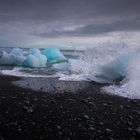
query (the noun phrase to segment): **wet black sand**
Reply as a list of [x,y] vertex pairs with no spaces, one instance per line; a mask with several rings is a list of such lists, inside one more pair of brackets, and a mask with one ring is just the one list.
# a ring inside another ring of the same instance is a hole
[[98,140],[132,140],[139,139],[140,135],[140,100],[132,100],[125,98],[103,94],[100,93],[100,89],[101,85],[98,85],[94,83],[90,83],[90,86],[82,91],[80,91],[74,94],[69,92],[61,93],[54,94],[37,92],[29,90],[16,87],[11,84],[11,81],[19,79],[15,77],[4,76],[0,76],[0,140],[31,140],[38,139],[53,140],[55,139],[60,140]]

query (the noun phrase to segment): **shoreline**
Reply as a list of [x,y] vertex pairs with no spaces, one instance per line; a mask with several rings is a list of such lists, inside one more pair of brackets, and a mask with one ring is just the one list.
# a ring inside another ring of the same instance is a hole
[[[94,83],[88,83],[87,85],[84,83],[68,82],[65,89],[70,88],[76,86],[76,87],[80,86],[81,90],[78,90],[74,93],[71,91],[66,92],[63,87],[59,90],[61,88],[56,88],[51,91],[60,91],[51,95],[50,91],[47,92],[35,91],[18,87],[11,84],[11,82],[15,81],[20,80],[20,78],[11,76],[6,76],[0,75],[0,138],[9,139],[18,139],[22,140],[29,139],[51,139],[49,140],[57,139],[68,140],[87,139],[101,140],[108,139],[112,140],[139,139],[140,133],[136,131],[140,125],[140,99],[130,99],[112,95],[100,93],[100,89],[101,85]],[[51,85],[53,82],[55,86],[57,82],[52,80]],[[64,83],[60,81],[59,86]],[[86,86],[82,88],[81,84]],[[30,80],[34,80],[32,77]],[[47,84],[50,83],[49,80]]]

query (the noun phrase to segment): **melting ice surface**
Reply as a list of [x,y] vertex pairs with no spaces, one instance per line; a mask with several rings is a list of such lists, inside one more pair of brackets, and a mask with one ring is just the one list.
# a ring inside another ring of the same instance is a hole
[[[67,51],[68,55],[67,56],[68,61],[66,62],[52,64],[50,69],[48,67],[47,62],[55,62],[67,59],[64,57],[65,53],[62,54],[58,49],[54,50],[48,49],[41,51],[37,49],[32,49],[29,51],[23,51],[20,49],[15,49],[9,53],[3,52],[3,54],[0,58],[0,63],[2,64],[4,63],[8,65],[12,65],[14,64],[20,66],[24,65],[25,66],[35,67],[35,69],[19,68],[15,68],[12,70],[3,70],[2,73],[7,74],[31,77],[59,77],[60,80],[75,81],[94,81],[98,83],[110,83],[110,86],[104,86],[101,91],[113,94],[131,98],[140,98],[140,84],[139,86],[140,80],[140,51],[137,46],[135,47],[131,47],[123,44],[103,44],[103,45],[87,49],[84,53],[78,53],[74,51]],[[119,85],[115,84],[117,79],[120,79],[123,78]],[[50,71],[56,71],[52,75],[48,74],[49,69]],[[73,56],[78,56],[78,58],[73,58]],[[45,64],[45,68],[41,69],[40,67],[44,67]],[[36,69],[37,66],[40,69]],[[48,71],[45,74],[44,71]],[[72,57],[68,57],[72,55]],[[29,72],[32,71],[32,73]],[[38,72],[38,74],[35,73]]]

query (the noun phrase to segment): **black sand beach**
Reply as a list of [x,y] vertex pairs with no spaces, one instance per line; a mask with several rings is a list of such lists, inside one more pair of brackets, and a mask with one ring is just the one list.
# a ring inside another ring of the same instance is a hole
[[[16,77],[4,76],[0,76],[0,140],[32,140],[36,139],[53,140],[55,139],[60,140],[110,140],[138,140],[140,136],[140,100],[134,100],[111,95],[100,93],[100,87],[102,86],[95,83],[89,83],[89,86],[81,91],[77,91],[76,93],[69,92],[59,93],[54,94],[46,92],[38,92],[27,89],[20,88],[12,85],[11,82],[12,81],[20,80]],[[70,84],[77,85],[70,82]]]

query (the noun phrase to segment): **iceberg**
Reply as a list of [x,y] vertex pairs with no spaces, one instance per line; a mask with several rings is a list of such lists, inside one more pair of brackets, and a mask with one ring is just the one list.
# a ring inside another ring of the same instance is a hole
[[34,68],[45,67],[48,60],[48,62],[57,62],[61,61],[66,60],[65,56],[61,53],[59,49],[55,48],[46,48],[42,53],[39,49],[35,48],[31,48],[30,50],[26,51],[23,50],[19,48],[13,48],[10,53],[9,53],[5,51],[3,51],[0,57],[0,65],[8,65],[19,66],[30,67]]
[[43,50],[42,54],[46,56],[48,60],[48,62],[58,62],[66,60],[65,56],[61,53],[59,49],[55,48],[47,48]]

